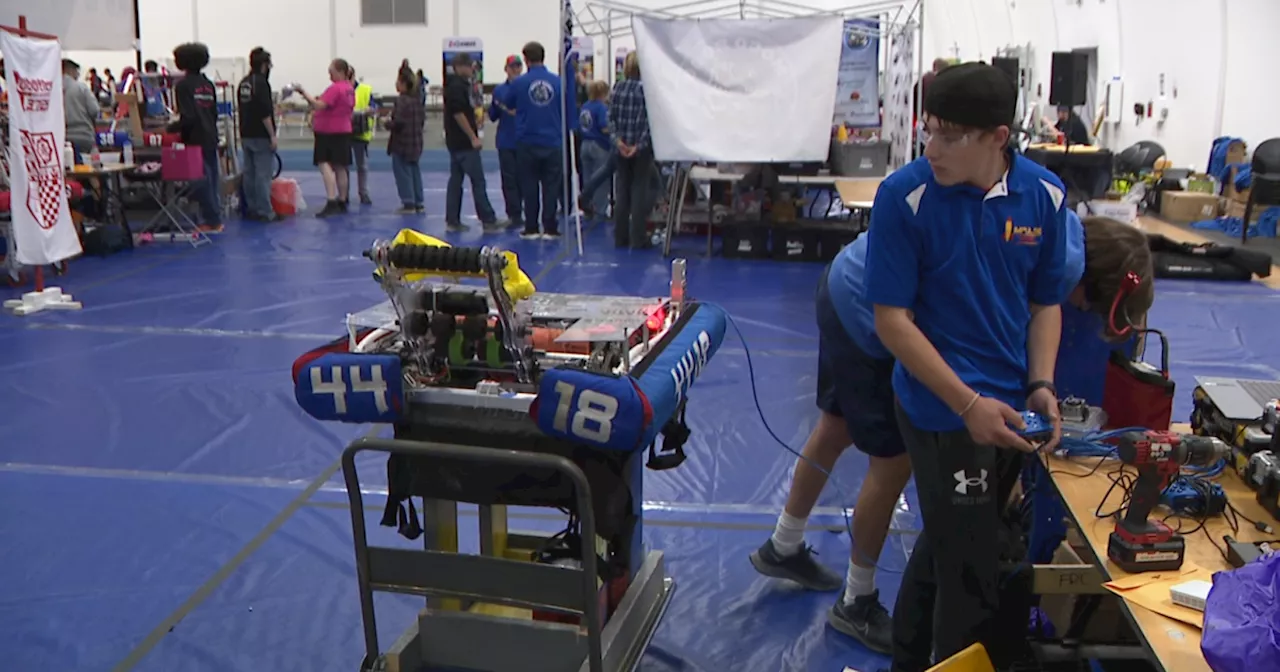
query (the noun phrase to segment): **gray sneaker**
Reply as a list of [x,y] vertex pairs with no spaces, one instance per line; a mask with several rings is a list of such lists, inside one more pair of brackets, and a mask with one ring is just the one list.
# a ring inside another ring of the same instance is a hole
[[816,551],[806,545],[798,552],[792,555],[784,556],[779,553],[770,538],[758,549],[750,555],[750,562],[759,573],[769,577],[790,580],[809,590],[827,592],[838,590],[843,584],[843,578],[815,560]]
[[483,234],[496,234],[504,232],[506,228],[504,222],[493,222],[483,223],[483,221],[481,226]]
[[855,598],[852,604],[846,606],[842,595],[828,613],[828,623],[836,630],[855,639],[873,651],[885,654],[892,654],[892,619],[885,607],[879,602],[878,590],[872,593]]
[[446,223],[446,230],[452,232],[459,232],[468,231],[469,227],[464,224],[459,222],[455,223]]

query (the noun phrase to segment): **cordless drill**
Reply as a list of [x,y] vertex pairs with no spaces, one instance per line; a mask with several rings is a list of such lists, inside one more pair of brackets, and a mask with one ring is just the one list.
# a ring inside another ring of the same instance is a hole
[[1230,448],[1217,438],[1150,430],[1143,432],[1129,432],[1118,436],[1117,452],[1121,461],[1136,468],[1137,480],[1131,490],[1129,502],[1124,518],[1117,522],[1108,542],[1108,557],[1115,564],[1128,573],[1179,569],[1184,561],[1185,547],[1184,539],[1163,523],[1148,519],[1151,512],[1160,503],[1162,493],[1179,473],[1182,466],[1207,466],[1229,456]]

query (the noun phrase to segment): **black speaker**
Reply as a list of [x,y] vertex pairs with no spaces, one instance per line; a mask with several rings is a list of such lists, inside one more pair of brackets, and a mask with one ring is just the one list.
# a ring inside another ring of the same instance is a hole
[[1088,58],[1086,54],[1073,52],[1054,52],[1052,56],[1051,71],[1050,104],[1061,106],[1083,106],[1087,101]]
[[1017,58],[994,57],[991,62],[992,65],[1006,74],[1015,83],[1015,87],[1019,85],[1019,62]]

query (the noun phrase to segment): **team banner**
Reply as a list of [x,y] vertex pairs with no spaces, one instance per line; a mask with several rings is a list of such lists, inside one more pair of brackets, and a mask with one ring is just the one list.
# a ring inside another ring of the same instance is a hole
[[25,2],[0,2],[0,24],[17,25],[18,14],[25,16],[29,26],[44,33],[58,36],[62,48],[68,51],[132,51],[138,48],[137,27],[135,21],[137,0],[32,0]]
[[877,127],[881,126],[879,91],[879,21],[869,19],[852,19],[845,22],[843,43],[841,51],[833,125],[843,124],[852,127]]
[[830,147],[830,134],[844,24],[839,15],[780,19],[735,19],[671,20],[637,16],[633,18],[633,29],[645,87],[645,97],[655,155],[659,161],[772,162],[826,161]]
[[36,266],[51,264],[81,254],[82,248],[71,218],[67,195],[63,150],[65,139],[65,123],[61,66],[61,48],[56,40],[25,38],[0,30],[0,49],[5,61],[5,80],[9,103],[8,150],[11,193],[11,221],[17,260],[21,264]]

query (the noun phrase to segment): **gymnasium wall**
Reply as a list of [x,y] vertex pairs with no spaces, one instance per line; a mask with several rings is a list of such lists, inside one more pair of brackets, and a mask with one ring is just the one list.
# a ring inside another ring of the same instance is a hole
[[[1211,139],[1220,135],[1243,136],[1251,145],[1280,134],[1274,111],[1280,108],[1280,90],[1264,56],[1273,50],[1271,30],[1280,23],[1280,3],[1276,0],[925,0],[924,58],[990,59],[1003,47],[1030,45],[1035,55],[1034,70],[1042,102],[1047,103],[1051,54],[1055,51],[1096,49],[1097,97],[1105,82],[1116,74],[1124,79],[1124,121],[1103,126],[1102,138],[1116,150],[1140,140],[1153,139],[1165,146],[1175,163],[1203,167]],[[428,0],[427,26],[361,27],[357,0],[139,0],[143,56],[164,59],[176,43],[195,38],[208,43],[215,57],[244,57],[253,46],[263,45],[275,54],[277,83],[299,82],[313,89],[324,85],[326,61],[335,54],[347,58],[378,91],[391,92],[396,65],[405,57],[439,82],[441,41],[448,36],[479,37],[485,42],[487,80],[501,80],[500,60],[533,38],[551,47],[558,41],[560,0]],[[1161,74],[1165,80],[1168,121],[1137,120],[1130,110],[1135,102],[1160,104],[1158,92]],[[72,53],[82,64],[119,69],[133,62],[133,54],[124,52]],[[595,42],[598,73],[613,59],[607,49],[633,45],[625,36],[608,45],[599,37]],[[788,0],[794,4],[836,10],[857,4],[857,0]],[[654,8],[684,3],[678,0],[627,0],[626,5]],[[590,0],[575,0],[575,7],[584,8]],[[747,0],[748,4],[768,4],[768,0]]]

